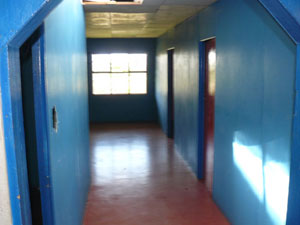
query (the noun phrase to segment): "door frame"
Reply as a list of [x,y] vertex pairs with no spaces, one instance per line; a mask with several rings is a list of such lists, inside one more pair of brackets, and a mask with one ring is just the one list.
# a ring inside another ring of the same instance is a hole
[[36,139],[40,141],[37,142],[37,153],[39,173],[40,190],[43,221],[43,225],[50,225],[54,224],[53,204],[52,199],[52,184],[51,180],[52,178],[50,168],[50,157],[48,135],[48,120],[47,107],[46,92],[44,62],[45,64],[44,51],[44,28],[43,25],[40,29],[41,35],[38,41],[33,45],[32,50],[33,72],[34,100],[34,104],[36,131]]
[[199,89],[198,98],[199,96],[198,105],[198,139],[198,162],[197,175],[198,179],[204,179],[205,175],[205,168],[204,170],[205,162],[205,151],[204,147],[205,133],[205,101],[205,81],[206,83],[205,74],[205,69],[206,65],[205,56],[205,42],[210,40],[212,39],[216,39],[216,35],[211,37],[200,40],[198,47],[199,51]]
[[[1,57],[0,67],[1,71],[0,82],[2,98],[2,109],[3,123],[5,146],[7,166],[8,179],[11,209],[13,224],[18,225],[31,225],[31,213],[27,170],[25,140],[24,130],[21,87],[20,53],[19,52],[22,45],[34,32],[39,27],[42,25],[43,21],[46,17],[62,0],[51,0],[40,6],[40,9],[36,11],[25,25],[16,31],[16,35],[12,39],[7,42],[1,50]],[[51,186],[49,186],[47,193],[47,198],[52,199]],[[46,224],[55,224],[53,220],[53,223],[48,216]],[[50,212],[53,219],[54,219],[53,210],[50,211]],[[42,128],[45,130],[48,128],[44,127]],[[45,170],[44,172],[49,172],[49,170]],[[35,71],[36,75],[39,71]],[[47,156],[44,160],[48,160]],[[44,126],[45,124],[40,125]]]
[[[175,112],[174,107],[175,103],[174,92],[174,61],[175,47],[174,47],[167,49],[167,77],[167,83],[168,87],[167,98],[167,136],[170,138],[174,138],[175,134]],[[170,65],[170,53],[172,53],[172,65]],[[172,69],[172,75],[171,72],[171,67]]]
[[[37,148],[37,154],[41,197],[41,201],[43,220],[43,225],[49,225],[54,224],[54,220],[52,198],[51,178],[50,167],[48,141],[48,131],[47,110],[44,63],[44,28],[42,24],[38,29],[40,34],[39,38],[32,46],[32,70],[34,93],[34,103],[36,131]],[[21,78],[20,63],[20,48],[14,48],[13,54],[14,66],[15,64],[14,74],[10,74],[12,78],[10,82],[11,87],[13,87],[15,92],[13,97],[20,100],[13,105],[13,129],[15,141],[15,147],[17,151],[15,152],[17,176],[18,176],[19,191],[18,198],[21,209],[21,220],[23,225],[32,224],[30,199],[28,177],[26,154],[26,152],[23,109],[22,98]],[[6,157],[12,157],[9,153]],[[15,224],[15,217],[13,217],[13,221]],[[11,169],[8,165],[8,172]]]

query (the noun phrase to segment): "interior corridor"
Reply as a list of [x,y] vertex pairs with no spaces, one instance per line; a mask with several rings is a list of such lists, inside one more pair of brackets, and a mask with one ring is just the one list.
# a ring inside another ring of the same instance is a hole
[[85,214],[84,225],[201,225],[199,224],[208,225],[212,224],[217,225],[229,224],[218,208],[214,203],[209,193],[202,182],[197,180],[181,158],[175,153],[174,148],[173,141],[167,138],[156,124],[107,124],[105,125],[91,125],[91,171],[92,181]]

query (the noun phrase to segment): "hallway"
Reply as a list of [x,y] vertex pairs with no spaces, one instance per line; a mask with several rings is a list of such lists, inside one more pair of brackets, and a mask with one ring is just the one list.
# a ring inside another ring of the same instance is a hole
[[203,224],[208,225],[212,224],[217,225],[229,224],[212,200],[203,183],[197,180],[194,175],[190,172],[183,160],[175,153],[172,141],[166,137],[157,125],[153,124],[109,124],[105,125],[91,125],[91,171],[92,181],[84,219],[84,225],[198,225]]

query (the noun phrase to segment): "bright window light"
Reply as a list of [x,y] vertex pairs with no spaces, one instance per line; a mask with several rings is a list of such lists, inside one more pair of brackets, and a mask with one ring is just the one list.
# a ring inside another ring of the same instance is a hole
[[147,55],[145,54],[130,54],[129,57],[129,66],[130,71],[147,71]]
[[112,79],[111,86],[111,90],[112,94],[128,94],[129,92],[128,81],[128,77],[129,77],[127,73],[119,73],[121,74],[116,73],[112,73],[111,76],[111,81]]
[[137,73],[135,74],[131,74],[129,81],[130,82],[129,85],[130,94],[144,94],[146,89],[147,89],[147,74],[145,73]]
[[[96,55],[92,55],[92,71],[95,72],[109,72],[111,71],[110,64],[110,55],[108,54],[98,54]],[[99,63],[100,62],[102,63]]]
[[129,54],[112,54],[110,55],[111,59],[111,72],[129,72]]
[[264,196],[264,185],[263,174],[262,151],[260,147],[261,146],[248,146],[243,144],[239,139],[235,139],[233,143],[233,158],[236,165],[240,170],[245,179],[249,182],[249,184],[260,201],[262,201]]
[[95,73],[94,75],[93,73],[93,78],[92,82],[93,86],[93,94],[97,95],[102,94],[111,94],[111,77],[110,73]]
[[[264,210],[268,214],[274,225],[281,225],[286,224],[286,219],[288,202],[289,186],[289,170],[290,166],[288,163],[284,163],[279,157],[277,160],[273,158],[276,151],[270,151],[275,145],[280,146],[281,140],[272,140],[264,143],[263,147],[258,143],[251,143],[250,138],[241,131],[236,131],[234,134],[234,140],[232,144],[233,150],[233,161],[257,197],[260,202],[261,210]],[[283,149],[285,153],[287,149]]]
[[147,94],[147,54],[135,54],[119,53],[117,54],[92,54],[91,58],[92,64],[91,66],[92,70],[92,93],[95,95],[117,95],[140,94]]

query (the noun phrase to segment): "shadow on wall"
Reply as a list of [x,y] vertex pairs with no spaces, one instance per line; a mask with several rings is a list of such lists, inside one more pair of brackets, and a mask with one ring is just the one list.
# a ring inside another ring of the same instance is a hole
[[[270,224],[285,224],[286,220],[287,206],[289,183],[289,165],[280,162],[267,153],[263,151],[262,146],[254,143],[250,143],[244,134],[237,130],[234,134],[232,146],[233,152],[233,163],[247,183],[246,185],[250,188],[257,199],[264,208],[259,210],[265,210],[271,219]],[[280,140],[274,140],[264,144],[266,147],[280,146]]]

